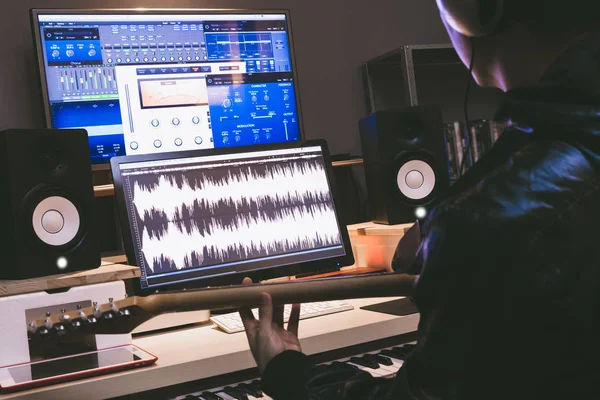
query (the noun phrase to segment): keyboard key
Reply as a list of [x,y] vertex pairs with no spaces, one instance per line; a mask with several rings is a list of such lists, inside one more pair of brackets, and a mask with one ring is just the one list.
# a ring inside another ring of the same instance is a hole
[[235,388],[231,387],[227,387],[222,391],[224,392],[232,397],[237,400],[248,400],[248,398],[247,394]]
[[383,355],[392,357],[404,361],[406,357],[406,353],[405,352],[398,349],[399,348],[396,348],[392,349],[387,349],[382,351],[381,354]]
[[236,388],[241,391],[245,393],[254,397],[258,398],[262,396],[262,392],[259,390],[257,390],[250,385],[251,384],[242,383],[238,385],[237,384]]
[[[305,319],[351,310],[355,307],[345,301],[327,301],[325,302],[305,303],[301,305],[300,319]],[[244,327],[238,312],[216,315],[210,318],[213,323],[226,332],[229,333],[244,332]],[[284,322],[288,322],[291,311],[291,305],[286,305],[284,308]],[[258,309],[252,309],[255,318],[259,318]]]
[[335,361],[330,364],[331,365],[341,370],[356,369],[358,369],[358,367],[353,365],[342,362],[336,361]]
[[250,382],[248,385],[253,389],[259,394],[259,396],[255,396],[258,397],[263,395],[262,389],[260,385],[260,381],[258,380],[257,380]]
[[374,354],[366,354],[362,357],[366,360],[375,362],[381,365],[389,366],[393,366],[393,362],[388,358],[384,357]]
[[363,357],[353,357],[348,361],[361,366],[366,367],[373,369],[379,369],[379,364],[376,362],[372,360],[368,360]]
[[381,355],[381,353],[378,354],[378,355],[391,361],[393,367],[398,369],[403,365],[404,361],[402,360],[391,357]]
[[206,391],[201,394],[201,397],[205,399],[206,400],[222,400],[220,397],[210,392]]
[[235,398],[231,396],[224,392],[220,391],[221,392],[217,392],[218,397],[223,400],[235,400]]

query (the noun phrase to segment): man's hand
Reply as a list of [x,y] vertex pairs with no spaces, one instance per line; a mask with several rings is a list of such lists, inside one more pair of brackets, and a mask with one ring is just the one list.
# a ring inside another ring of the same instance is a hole
[[[263,373],[267,365],[274,357],[287,350],[301,351],[301,347],[298,339],[298,331],[300,311],[300,304],[293,304],[288,324],[288,330],[284,329],[283,324],[283,317],[284,305],[279,305],[274,307],[270,295],[264,292],[262,302],[259,308],[259,320],[255,319],[251,309],[248,308],[240,309],[239,312],[244,325],[250,348],[261,374]],[[252,280],[248,278],[244,278],[243,284],[252,284]]]

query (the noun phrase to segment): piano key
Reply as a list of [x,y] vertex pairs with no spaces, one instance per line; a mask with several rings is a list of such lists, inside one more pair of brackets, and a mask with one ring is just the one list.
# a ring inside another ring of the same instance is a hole
[[390,374],[389,371],[382,370],[380,371],[366,367],[355,364],[349,362],[348,364],[357,366],[360,370],[367,372],[374,377],[383,377],[389,374]]
[[248,395],[256,398],[262,395],[262,393],[259,388],[258,390],[257,390],[249,384],[243,383],[241,383],[236,386],[237,389],[242,391]]
[[394,365],[394,362],[390,359],[386,357],[376,355],[376,354],[367,353],[362,357],[367,357],[368,359],[368,356],[377,357],[374,359],[382,358],[384,359],[382,363],[378,362],[379,368],[378,370],[383,370],[388,371],[389,374],[387,376],[390,374],[395,375],[398,371],[400,369],[401,365]]
[[353,357],[348,361],[361,366],[366,367],[373,369],[379,369],[379,364],[376,362],[372,360],[368,360],[363,357]]
[[248,400],[248,397],[246,393],[244,393],[236,388],[232,387],[226,387],[223,391],[227,394],[232,397],[236,400]]
[[228,395],[227,393],[220,391],[221,392],[217,392],[216,394],[220,400],[237,400],[233,397]]
[[364,371],[368,372],[370,374],[375,377],[383,377],[383,376],[388,374],[388,371],[380,370],[373,369],[359,364],[354,363],[349,360],[352,358],[346,358],[344,359],[338,360],[338,361],[350,366],[352,366]]
[[376,353],[381,357],[383,357],[388,359],[392,362],[392,366],[395,368],[399,368],[398,369],[403,365],[404,361],[402,360],[387,356],[385,356],[379,353]]
[[364,359],[368,361],[373,360],[371,361],[376,362],[381,365],[387,366],[391,366],[393,365],[392,361],[388,358],[374,354],[370,354],[368,353],[363,356],[363,360]]
[[383,365],[385,364],[378,364],[379,368],[376,370],[381,374],[385,376],[395,375],[398,371],[399,369],[398,367]]
[[358,367],[342,362],[338,361],[334,361],[330,363],[325,363],[322,365],[328,365],[334,368],[342,370],[351,370],[358,369]]
[[264,396],[260,383],[260,380],[254,380],[250,382],[248,382],[248,385],[256,391],[256,392],[260,395],[255,397],[259,397]]
[[199,395],[205,400],[223,400],[216,395],[210,392],[206,391],[207,392],[203,392]]
[[394,349],[386,349],[381,352],[381,354],[387,356],[402,360],[405,360],[407,354],[403,351]]

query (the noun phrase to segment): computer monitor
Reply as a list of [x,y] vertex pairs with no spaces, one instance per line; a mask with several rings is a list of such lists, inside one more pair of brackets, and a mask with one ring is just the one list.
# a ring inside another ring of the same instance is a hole
[[88,131],[91,158],[95,169],[108,169],[108,159],[116,156],[266,144],[302,140],[302,126],[289,11],[231,10],[62,10],[31,10],[33,31],[38,58],[47,128],[82,128]]
[[140,293],[176,288],[240,283],[247,275],[256,281],[275,277],[335,270],[354,263],[346,225],[340,219],[330,160],[325,142],[320,140],[282,144],[116,157],[110,160],[128,263],[141,267],[141,278],[136,289]]

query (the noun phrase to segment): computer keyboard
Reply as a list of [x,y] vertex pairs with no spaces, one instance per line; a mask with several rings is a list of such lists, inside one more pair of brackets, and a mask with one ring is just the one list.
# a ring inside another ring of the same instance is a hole
[[[321,302],[305,303],[301,304],[300,319],[306,319],[346,311],[353,310],[354,306],[344,301],[325,301]],[[218,315],[209,318],[212,322],[227,333],[235,333],[244,331],[244,327],[238,312],[234,312],[226,314]],[[286,305],[284,308],[284,322],[288,322],[291,310],[291,305]],[[252,311],[255,317],[258,318],[258,309],[253,309]]]

